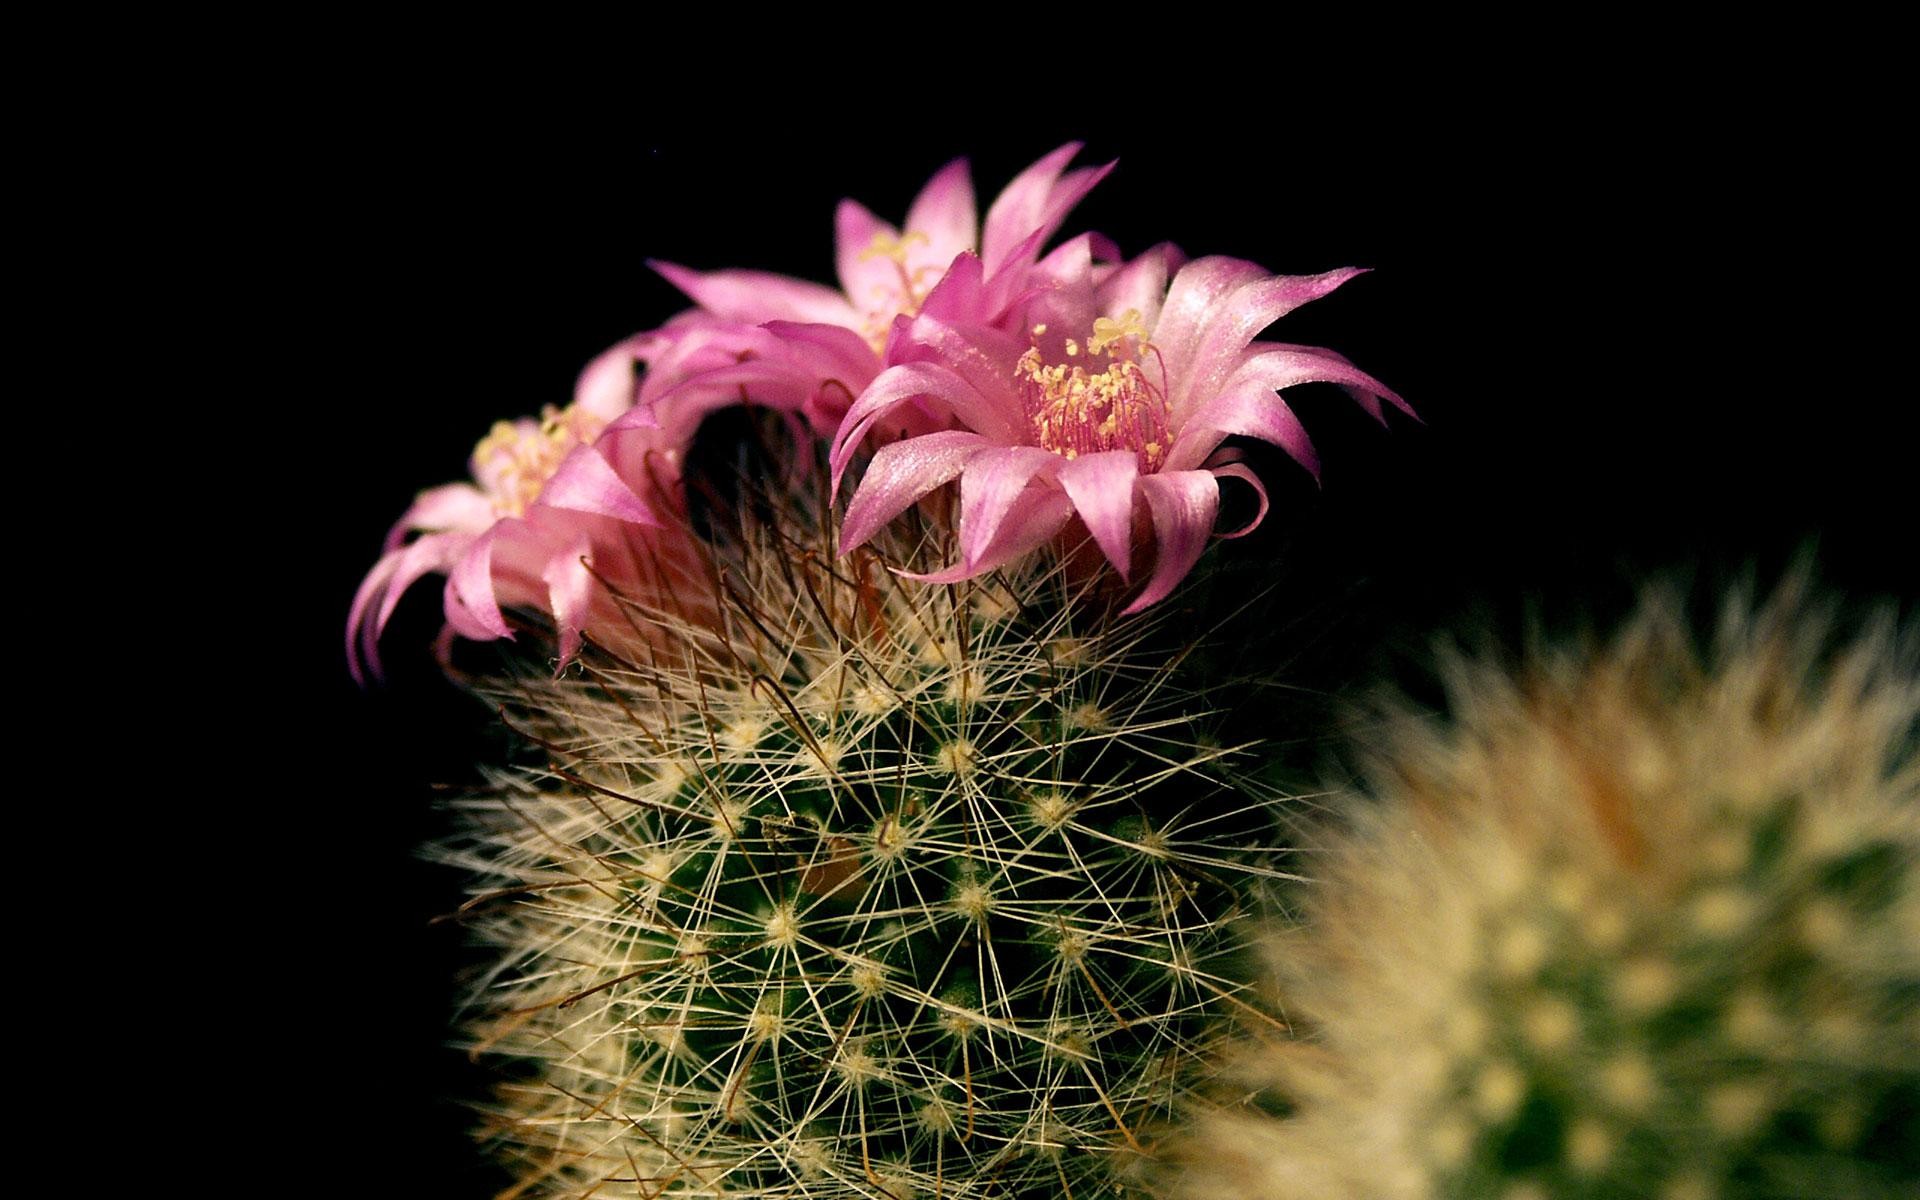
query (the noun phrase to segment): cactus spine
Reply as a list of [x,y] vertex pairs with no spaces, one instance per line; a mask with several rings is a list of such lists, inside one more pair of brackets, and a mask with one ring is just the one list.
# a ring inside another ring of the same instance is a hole
[[1734,1197],[1906,1197],[1920,1180],[1920,765],[1913,746],[1920,696],[1911,663],[1884,628],[1837,655],[1822,654],[1826,624],[1800,614],[1790,593],[1754,616],[1735,609],[1710,654],[1695,653],[1672,601],[1657,600],[1609,652],[1553,658],[1523,679],[1467,665],[1452,671],[1455,725],[1408,718],[1379,757],[1379,801],[1312,871],[1320,880],[1306,921],[1275,941],[1276,994],[1308,1038],[1250,1040],[1226,1061],[1242,1104],[1203,1119],[1179,1193],[1187,1196],[1722,1200]]
[[[1113,622],[1070,600],[1057,570],[940,588],[898,580],[869,556],[835,564],[806,518],[786,511],[720,539],[714,565],[723,618],[717,628],[653,610],[631,615],[667,629],[644,662],[591,655],[578,673],[499,684],[497,697],[545,760],[466,802],[468,833],[442,854],[480,879],[465,916],[504,955],[477,995],[474,1048],[520,1066],[492,1113],[494,1139],[521,1179],[515,1194],[836,1197],[1088,1196],[1128,1191],[1150,1131],[1177,1111],[1205,1030],[1243,1002],[1227,965],[1246,945],[1248,884],[1272,876],[1274,800],[1231,787],[1224,749],[1205,738],[1205,698],[1181,688],[1149,622]],[[892,561],[938,563],[947,549],[901,533]]]

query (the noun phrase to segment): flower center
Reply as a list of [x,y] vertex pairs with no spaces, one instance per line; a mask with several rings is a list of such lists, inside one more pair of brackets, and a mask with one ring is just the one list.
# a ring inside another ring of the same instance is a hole
[[544,406],[539,420],[499,421],[476,446],[470,461],[474,478],[493,505],[496,517],[521,517],[575,446],[592,442],[608,422],[571,405],[564,409]]
[[[1148,341],[1138,312],[1130,309],[1118,319],[1098,318],[1084,347],[1074,339],[1065,340],[1065,356],[1086,361],[1048,364],[1035,345],[1017,361],[1016,383],[1039,445],[1070,460],[1084,454],[1119,449],[1135,450],[1143,473],[1157,470],[1169,449],[1168,411],[1163,389],[1152,384],[1143,360],[1148,352],[1159,353]],[[1035,338],[1047,332],[1043,324],[1033,328]]]
[[[916,246],[928,246],[931,240],[925,233],[909,230],[897,236],[880,229],[859,256],[859,262],[884,259],[893,263],[896,281],[875,283],[863,314],[862,332],[877,354],[883,352],[894,318],[902,314],[909,316],[916,314],[930,289],[929,280],[936,280],[941,272],[940,265],[929,263],[911,267],[909,260]],[[858,303],[859,297],[849,297]]]

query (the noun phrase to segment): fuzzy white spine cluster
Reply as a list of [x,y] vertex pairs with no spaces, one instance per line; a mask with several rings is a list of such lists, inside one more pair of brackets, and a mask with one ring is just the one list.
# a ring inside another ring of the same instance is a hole
[[1602,651],[1547,655],[1521,675],[1457,660],[1450,669],[1451,721],[1402,714],[1378,756],[1372,797],[1349,797],[1351,828],[1305,868],[1317,878],[1304,920],[1273,937],[1270,1001],[1294,1023],[1293,1036],[1251,1036],[1223,1060],[1220,1109],[1200,1118],[1172,1193],[1190,1200],[1284,1200],[1294,1197],[1715,1200],[1825,1196],[1891,1200],[1920,1190],[1920,756],[1914,743],[1920,700],[1912,650],[1883,623],[1835,652],[1829,623],[1789,588],[1769,606],[1731,605],[1712,646],[1697,650],[1675,599],[1655,595],[1623,636]]

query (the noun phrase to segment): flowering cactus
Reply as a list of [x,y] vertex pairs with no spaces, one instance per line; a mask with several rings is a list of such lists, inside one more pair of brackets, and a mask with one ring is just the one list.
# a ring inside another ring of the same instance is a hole
[[1920,773],[1914,745],[1920,693],[1911,658],[1881,629],[1831,658],[1819,653],[1828,630],[1786,598],[1752,616],[1731,616],[1705,659],[1692,650],[1675,603],[1657,599],[1608,652],[1551,658],[1516,680],[1496,669],[1459,666],[1452,675],[1456,724],[1407,718],[1378,756],[1378,808],[1354,804],[1355,828],[1309,869],[1318,879],[1305,920],[1274,941],[1272,1003],[1293,1022],[1296,1037],[1252,1039],[1224,1060],[1228,1108],[1203,1118],[1175,1193],[1181,1197],[1584,1198],[1910,1197],[1920,1185]]
[[[502,956],[474,1000],[473,1047],[518,1073],[491,1110],[493,1142],[519,1176],[514,1195],[866,1196],[1056,1196],[1131,1189],[1154,1131],[1178,1113],[1206,1031],[1247,1004],[1236,971],[1263,882],[1276,876],[1276,798],[1211,738],[1209,697],[1178,669],[1196,642],[1171,638],[1149,612],[1193,569],[1214,523],[1218,475],[1259,482],[1217,451],[1228,433],[1274,438],[1311,467],[1311,450],[1275,389],[1314,379],[1347,384],[1377,415],[1388,390],[1329,352],[1251,341],[1261,325],[1351,274],[1290,279],[1226,258],[1189,264],[1169,245],[1124,265],[1106,239],[1084,234],[1043,255],[1045,243],[1104,170],[1069,170],[1074,145],[1036,162],[991,205],[977,242],[964,164],[937,174],[898,231],[849,201],[838,214],[843,293],[762,273],[658,267],[701,307],[617,346],[587,370],[572,407],[496,428],[473,454],[474,482],[431,490],[398,523],[348,618],[349,656],[367,664],[399,596],[421,576],[442,571],[448,635],[521,644],[469,679],[538,756],[463,805],[468,824],[442,854],[477,880],[464,917]],[[697,426],[718,407],[763,409],[756,427],[780,453],[732,505],[688,460]],[[848,515],[836,521],[827,491],[871,455]],[[937,490],[959,477],[958,523]]]

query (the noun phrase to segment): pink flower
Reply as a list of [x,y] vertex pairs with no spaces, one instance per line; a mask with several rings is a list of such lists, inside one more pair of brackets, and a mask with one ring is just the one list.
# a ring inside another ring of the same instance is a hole
[[1059,248],[1035,269],[1050,285],[1022,307],[1024,337],[922,311],[896,337],[895,364],[878,376],[849,410],[831,449],[834,489],[867,435],[905,405],[939,416],[945,428],[891,442],[877,450],[847,510],[841,533],[842,554],[863,544],[888,521],[934,489],[960,479],[959,563],[922,579],[947,583],[984,573],[1054,540],[1077,518],[1124,581],[1130,583],[1138,549],[1152,573],[1126,611],[1135,612],[1164,598],[1197,562],[1219,514],[1219,476],[1235,476],[1256,488],[1260,508],[1249,524],[1222,537],[1248,533],[1266,515],[1267,497],[1258,479],[1219,446],[1231,434],[1274,442],[1318,477],[1318,460],[1303,428],[1276,391],[1313,380],[1344,385],[1375,418],[1384,420],[1381,397],[1411,413],[1404,400],[1330,350],[1253,340],[1268,324],[1361,273],[1351,268],[1312,276],[1274,276],[1251,262],[1216,256],[1181,265],[1179,251],[1165,245],[1119,267],[1092,262],[1093,243],[1082,237]]
[[699,337],[641,334],[602,353],[581,375],[572,405],[544,411],[540,418],[498,422],[476,447],[469,464],[474,482],[449,484],[423,492],[390,531],[383,554],[357,590],[345,629],[349,667],[357,681],[379,673],[377,641],[404,592],[427,573],[447,574],[443,605],[449,632],[480,641],[513,636],[502,609],[518,607],[552,613],[563,664],[579,651],[582,630],[591,629],[616,642],[632,624],[606,589],[594,587],[595,575],[642,596],[683,581],[698,568],[677,526],[681,461],[698,415],[666,423],[649,408],[643,421],[630,418],[647,389],[637,383],[641,363],[694,355]]
[[949,319],[1000,328],[1029,290],[1038,253],[1073,208],[1113,167],[1065,169],[1081,146],[1072,142],[1045,156],[1017,176],[990,206],[983,229],[978,223],[966,159],[955,160],[935,174],[909,208],[904,231],[878,218],[855,200],[842,200],[835,217],[839,290],[767,272],[730,270],[702,273],[665,261],[650,264],[697,303],[706,315],[750,329],[764,326],[786,344],[768,353],[743,334],[737,360],[722,371],[689,379],[686,393],[723,390],[737,397],[743,388],[757,402],[804,413],[821,436],[832,435],[853,398],[892,360],[889,348],[895,333],[920,312],[937,313]]

